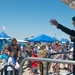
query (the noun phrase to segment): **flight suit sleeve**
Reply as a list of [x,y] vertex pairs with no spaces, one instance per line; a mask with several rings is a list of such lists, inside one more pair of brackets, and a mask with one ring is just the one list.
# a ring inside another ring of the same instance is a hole
[[75,36],[75,31],[68,28],[60,24],[58,24],[57,28],[68,34],[68,35]]

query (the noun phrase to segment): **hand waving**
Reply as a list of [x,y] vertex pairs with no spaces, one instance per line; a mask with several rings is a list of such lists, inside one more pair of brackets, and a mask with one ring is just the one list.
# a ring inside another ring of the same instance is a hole
[[55,20],[51,19],[50,22],[52,25],[58,26],[58,22],[54,19]]

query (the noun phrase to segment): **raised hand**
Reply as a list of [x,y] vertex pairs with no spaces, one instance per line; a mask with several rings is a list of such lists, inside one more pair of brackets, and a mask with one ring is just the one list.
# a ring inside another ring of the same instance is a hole
[[58,22],[54,19],[51,19],[50,22],[52,25],[58,26]]

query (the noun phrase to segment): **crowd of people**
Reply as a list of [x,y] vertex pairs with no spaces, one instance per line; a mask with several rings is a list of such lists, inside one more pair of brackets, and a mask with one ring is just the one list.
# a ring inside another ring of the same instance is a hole
[[[64,45],[57,40],[55,43],[37,43],[29,42],[29,41],[25,43],[25,44],[22,48],[19,42],[16,42],[18,41],[14,38],[13,38],[11,43],[8,47],[5,42],[4,45],[2,48],[2,54],[0,56],[0,64],[3,63],[1,64],[5,66],[4,67],[8,66],[6,69],[5,70],[5,75],[13,75],[13,71],[15,70],[15,75],[18,75],[19,71],[18,72],[20,65],[20,64],[24,58],[30,57],[41,58],[47,58],[48,54],[53,53],[68,51],[72,50],[73,51],[73,47],[71,46],[70,46],[69,42],[65,42],[67,43]],[[28,66],[30,71],[29,75],[35,75],[39,73],[40,73],[40,75],[42,75],[42,66],[38,61],[32,60],[30,61],[29,61],[26,63],[30,66]],[[66,60],[72,60],[73,58],[73,52],[69,52],[71,53],[63,54],[52,55],[50,58],[51,59],[56,59],[61,60],[59,59]],[[57,75],[61,72],[59,72],[60,68],[60,64],[58,63],[49,63],[48,70],[51,74],[52,75],[57,74]],[[68,64],[66,67],[64,63],[63,65],[63,69],[67,70],[68,72],[72,72],[73,70],[73,65],[69,64]],[[43,63],[43,67],[44,75],[46,75],[46,62],[41,62]],[[51,70],[49,69],[52,69],[52,72],[50,72]],[[3,73],[2,71],[1,74]],[[11,65],[9,66],[7,65]],[[1,67],[3,68],[3,66]],[[38,71],[39,69],[39,72]]]
[[[18,44],[17,40],[15,38],[13,38],[11,44],[9,46],[7,46],[5,41],[3,47],[2,47],[2,54],[0,55],[0,67],[1,69],[0,70],[1,70],[1,75],[3,75],[3,70],[2,69],[4,69],[5,68],[5,75],[13,75],[13,69],[15,71],[15,75],[18,75],[18,70],[20,66],[19,64],[21,63],[22,60],[25,59],[21,56],[21,47],[20,47],[20,44]],[[9,67],[8,65],[10,65]],[[8,66],[8,67],[7,66]]]

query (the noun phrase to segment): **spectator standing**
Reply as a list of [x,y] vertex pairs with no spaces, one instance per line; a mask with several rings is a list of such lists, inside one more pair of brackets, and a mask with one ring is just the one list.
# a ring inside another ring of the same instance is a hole
[[[38,53],[39,58],[46,58],[48,54],[48,50],[46,49],[46,45],[44,43],[43,46],[42,44]],[[46,75],[46,62],[41,62],[43,63],[43,67],[44,75]],[[40,75],[42,75],[42,74],[41,71],[42,73],[42,68],[40,67],[42,67],[41,63],[39,67],[40,71]]]
[[[54,19],[51,19],[50,22],[51,24],[57,27],[57,28],[70,35],[70,39],[73,40],[74,44],[74,45],[73,58],[74,61],[75,59],[75,30],[72,30],[58,23],[58,21]],[[75,27],[75,16],[72,18],[74,27]],[[73,67],[73,74],[75,75],[75,64]]]
[[[38,72],[39,62],[34,60],[31,60],[31,71],[30,75],[36,75]],[[33,50],[32,53],[32,57],[38,58],[37,51],[38,50]]]
[[[8,65],[12,65],[8,67],[7,66],[7,71],[8,71],[7,75],[13,75],[13,68],[15,70],[16,61],[14,57],[14,52],[10,52],[10,56],[8,60]],[[12,66],[12,67],[11,68],[11,66]]]
[[4,43],[3,41],[2,52],[3,55],[3,51],[6,49],[8,49],[8,47],[5,41]]
[[[4,66],[5,67],[7,66],[8,58],[9,58],[8,51],[6,48],[3,52],[4,53],[0,56],[0,60],[5,60],[1,63],[5,63],[4,64],[2,67]],[[7,70],[5,69],[5,75],[7,75]],[[3,73],[4,72],[0,73],[3,74]]]
[[14,56],[16,60],[17,59],[18,53],[19,52],[21,52],[21,48],[20,45],[17,44],[17,41],[15,37],[14,39],[13,37],[12,42],[8,47],[9,52],[14,52]]

